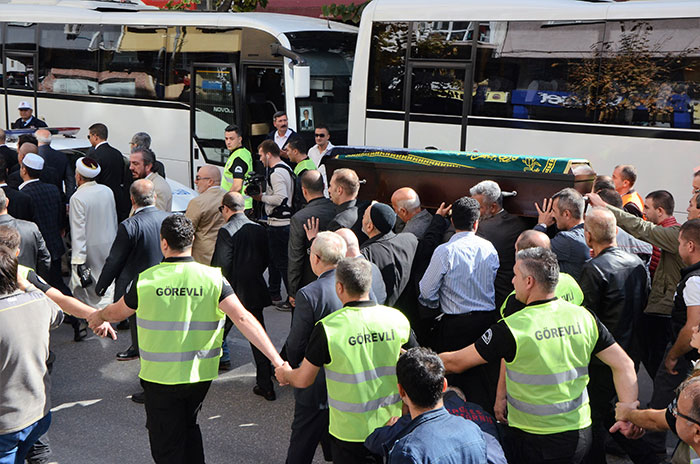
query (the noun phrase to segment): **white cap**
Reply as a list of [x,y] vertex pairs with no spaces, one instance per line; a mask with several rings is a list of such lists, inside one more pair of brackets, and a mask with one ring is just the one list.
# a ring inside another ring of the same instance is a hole
[[27,153],[22,160],[22,164],[27,167],[36,170],[42,170],[44,166],[44,159],[37,154],[31,153]]
[[33,108],[31,104],[29,102],[25,101],[21,101],[18,106],[18,109],[28,109],[32,110]]
[[101,169],[97,161],[91,158],[85,157],[81,157],[76,162],[76,171],[82,176],[86,178],[92,179],[99,175],[101,171]]

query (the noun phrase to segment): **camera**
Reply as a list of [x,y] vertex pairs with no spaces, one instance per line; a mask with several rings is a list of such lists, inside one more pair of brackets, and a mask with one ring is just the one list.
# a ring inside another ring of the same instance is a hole
[[258,173],[252,172],[245,178],[244,183],[245,189],[244,187],[245,194],[249,196],[253,196],[261,194],[265,190],[264,185],[266,180],[265,175]]

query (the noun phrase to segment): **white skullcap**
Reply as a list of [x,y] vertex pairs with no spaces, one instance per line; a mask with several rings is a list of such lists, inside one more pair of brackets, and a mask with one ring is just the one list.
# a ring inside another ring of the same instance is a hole
[[29,102],[25,101],[21,101],[18,106],[18,109],[33,109],[32,105]]
[[76,162],[76,170],[82,177],[91,179],[94,178],[100,174],[101,168],[96,160],[86,157],[81,157]]
[[22,164],[27,167],[38,171],[44,169],[44,159],[37,154],[31,153],[27,153],[22,160]]

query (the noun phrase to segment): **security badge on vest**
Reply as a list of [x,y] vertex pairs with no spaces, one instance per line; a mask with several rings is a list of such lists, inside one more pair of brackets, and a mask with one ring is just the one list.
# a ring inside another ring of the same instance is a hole
[[584,308],[559,299],[528,307],[504,319],[516,342],[516,354],[512,361],[506,363],[506,377],[509,424],[526,432],[536,434],[550,434],[583,429],[591,424],[589,400],[586,387],[589,381],[588,370],[591,355],[598,339],[598,328],[594,317]]
[[410,325],[405,316],[398,310],[380,305],[357,307],[345,307],[327,316],[318,323],[323,325],[327,340],[331,362],[324,366],[329,404],[329,433],[338,439],[350,442],[363,442],[375,428],[385,425],[389,418],[400,415],[401,408],[396,376],[396,364],[402,347],[409,339]]
[[207,266],[191,261],[165,262],[150,268],[140,274],[137,283],[138,302],[137,325],[140,349],[141,367],[139,377],[147,381],[168,385],[190,383],[212,380],[217,377],[224,325],[226,315],[218,307],[223,281],[220,269]]

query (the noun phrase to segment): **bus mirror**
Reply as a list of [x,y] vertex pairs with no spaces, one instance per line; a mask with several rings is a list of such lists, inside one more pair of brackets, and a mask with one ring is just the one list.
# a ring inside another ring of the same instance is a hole
[[297,64],[293,67],[294,81],[294,92],[295,98],[308,98],[310,95],[310,66]]

